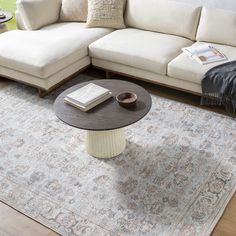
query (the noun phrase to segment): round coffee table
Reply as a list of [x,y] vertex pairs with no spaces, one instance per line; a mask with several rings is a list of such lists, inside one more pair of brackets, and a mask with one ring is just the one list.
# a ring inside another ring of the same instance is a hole
[[[126,81],[118,80],[94,80],[76,85],[68,89],[58,96],[54,105],[55,112],[58,118],[69,125],[77,128],[87,130],[86,143],[88,153],[92,156],[100,158],[110,158],[118,155],[124,151],[126,145],[126,141],[124,131],[124,127],[128,126],[142,119],[150,110],[152,103],[151,97],[147,91],[138,85]],[[64,98],[70,93],[90,83],[94,83],[108,89],[113,93],[113,97],[87,112],[83,112],[76,108],[65,103]],[[115,98],[120,92],[135,92],[138,98],[136,106],[129,109],[121,107],[118,103]]]
[[0,11],[0,12],[4,13],[5,17],[5,18],[0,19],[0,33],[6,32],[7,30],[7,26],[4,24],[9,21],[13,18],[13,17],[12,13],[3,11]]

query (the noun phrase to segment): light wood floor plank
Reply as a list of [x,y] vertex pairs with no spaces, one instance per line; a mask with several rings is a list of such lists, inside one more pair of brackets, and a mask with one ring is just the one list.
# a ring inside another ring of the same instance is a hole
[[60,235],[52,231],[50,231],[50,233],[46,236],[58,236]]
[[236,194],[235,194],[227,206],[225,211],[222,217],[216,226],[212,234],[212,236],[221,236],[219,235],[226,236],[235,236],[236,234]]
[[9,236],[48,236],[51,231],[51,230],[45,227],[15,210],[6,205],[1,202],[0,203],[0,235]]

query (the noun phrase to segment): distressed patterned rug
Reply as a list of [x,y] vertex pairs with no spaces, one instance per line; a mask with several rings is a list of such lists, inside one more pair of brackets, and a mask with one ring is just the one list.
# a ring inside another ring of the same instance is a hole
[[104,161],[91,157],[86,153],[84,132],[66,125],[57,119],[53,111],[53,103],[57,95],[64,89],[74,84],[89,79],[85,76],[80,76],[44,99],[39,99],[36,95],[34,89],[14,83],[0,91],[0,200],[63,235],[78,236],[112,236],[118,235],[131,236],[144,235],[148,236],[163,235],[209,235],[218,221],[235,190],[236,180],[236,121],[226,116],[214,113],[174,101],[152,96],[153,106],[149,114],[141,121],[127,128],[127,147],[124,153],[116,158]]

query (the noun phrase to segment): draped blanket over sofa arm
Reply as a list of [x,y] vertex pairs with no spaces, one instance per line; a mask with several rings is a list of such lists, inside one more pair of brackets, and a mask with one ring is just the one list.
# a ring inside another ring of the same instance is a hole
[[201,103],[203,105],[223,105],[230,114],[235,117],[236,109],[236,61],[230,61],[232,62],[225,63],[215,67],[208,71],[205,75],[202,81],[202,91],[203,93]]

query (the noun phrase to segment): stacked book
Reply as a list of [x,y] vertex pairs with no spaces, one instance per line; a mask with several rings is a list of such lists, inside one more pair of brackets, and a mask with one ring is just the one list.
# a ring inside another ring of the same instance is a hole
[[194,59],[199,63],[203,65],[227,60],[226,56],[223,54],[218,50],[212,46],[208,44],[204,44],[200,45],[194,45],[190,47],[183,48],[182,51],[188,55],[190,57]]
[[112,92],[111,92],[107,89],[92,83],[89,84],[67,95],[64,99],[65,102],[83,111],[87,111],[98,105],[103,102],[112,97]]

